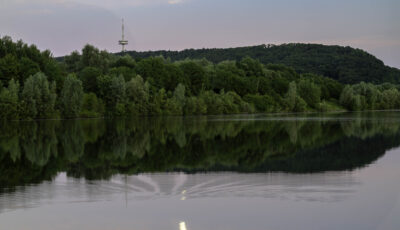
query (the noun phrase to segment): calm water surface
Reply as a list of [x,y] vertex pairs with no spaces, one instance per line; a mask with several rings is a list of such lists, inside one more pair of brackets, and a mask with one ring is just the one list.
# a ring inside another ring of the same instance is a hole
[[137,229],[142,230],[227,230],[346,229],[400,229],[400,112],[375,112],[371,113],[348,113],[324,115],[255,115],[173,118],[144,118],[128,120],[86,120],[64,121],[13,122],[0,124],[0,229],[21,230],[35,229],[46,230],[60,229],[117,230]]

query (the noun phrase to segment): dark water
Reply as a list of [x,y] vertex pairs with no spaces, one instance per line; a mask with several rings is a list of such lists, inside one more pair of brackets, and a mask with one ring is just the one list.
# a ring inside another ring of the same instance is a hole
[[125,230],[131,229],[150,230],[192,230],[325,229],[400,229],[400,112],[377,112],[373,113],[350,113],[323,115],[267,115],[171,118],[141,118],[129,120],[100,120],[9,122],[0,125],[0,229],[20,230],[31,229],[48,230],[52,229]]

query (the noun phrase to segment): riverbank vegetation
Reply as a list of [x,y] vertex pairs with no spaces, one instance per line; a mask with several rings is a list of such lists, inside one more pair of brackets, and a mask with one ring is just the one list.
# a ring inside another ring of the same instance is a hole
[[399,85],[385,83],[377,85],[362,82],[354,85],[345,85],[333,79],[312,73],[300,74],[290,67],[279,64],[263,64],[258,60],[248,57],[244,57],[238,61],[222,61],[214,64],[205,59],[173,61],[162,57],[134,58],[128,55],[118,56],[98,49],[87,44],[80,53],[74,52],[59,62],[54,59],[49,51],[40,51],[33,45],[28,46],[21,41],[14,42],[8,37],[3,37],[0,42],[0,119],[29,119],[95,117],[117,117],[147,115],[185,115],[290,112],[350,110],[400,109]]

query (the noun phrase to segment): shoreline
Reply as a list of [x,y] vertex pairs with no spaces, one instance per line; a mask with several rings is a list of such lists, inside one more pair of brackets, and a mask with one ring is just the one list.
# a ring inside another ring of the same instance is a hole
[[181,115],[138,115],[134,116],[108,117],[92,117],[84,118],[86,117],[68,118],[54,118],[32,119],[10,120],[5,120],[0,122],[20,122],[43,121],[55,121],[78,120],[109,120],[118,119],[147,118],[179,118],[202,117],[214,117],[223,116],[221,117],[230,116],[250,116],[254,115],[255,116],[259,115],[274,116],[283,115],[281,116],[294,115],[309,115],[322,114],[320,115],[329,114],[355,113],[360,113],[383,112],[400,112],[400,109],[396,110],[373,110],[353,111],[349,111],[345,110],[335,111],[319,112],[315,111],[311,112],[287,112],[265,113],[248,113],[226,114],[215,114],[193,115],[187,115],[189,116]]

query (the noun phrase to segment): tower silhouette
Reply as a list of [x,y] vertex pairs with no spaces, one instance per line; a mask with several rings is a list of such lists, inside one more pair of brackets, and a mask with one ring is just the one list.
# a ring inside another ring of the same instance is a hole
[[125,41],[124,34],[124,19],[122,19],[122,38],[123,39],[119,40],[118,44],[122,46],[122,52],[125,52],[125,46],[128,45],[128,41],[126,39]]

